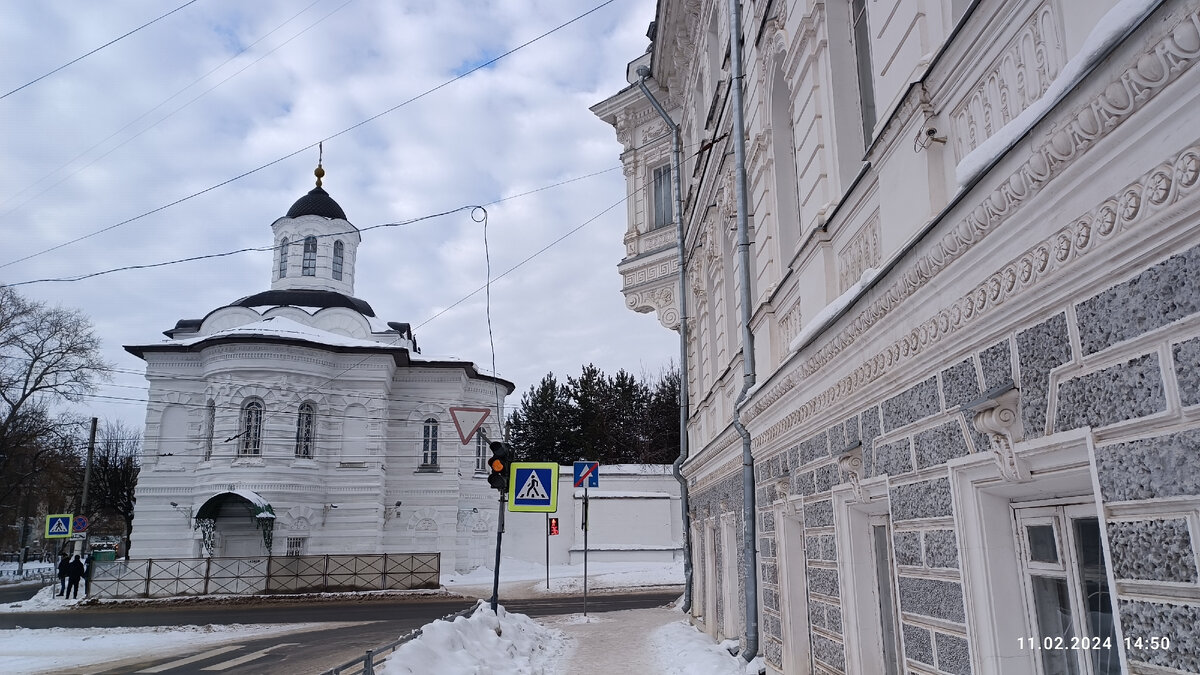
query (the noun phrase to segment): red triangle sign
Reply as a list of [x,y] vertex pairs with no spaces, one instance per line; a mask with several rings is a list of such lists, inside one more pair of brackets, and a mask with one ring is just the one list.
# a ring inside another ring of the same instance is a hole
[[490,414],[490,410],[486,408],[450,407],[449,411],[456,429],[463,445],[468,444]]

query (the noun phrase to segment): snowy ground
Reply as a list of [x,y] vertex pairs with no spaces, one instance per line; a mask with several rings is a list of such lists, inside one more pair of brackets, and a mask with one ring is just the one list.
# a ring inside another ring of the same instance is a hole
[[[664,608],[550,617],[535,621],[523,615],[507,613],[501,606],[495,614],[483,602],[471,617],[426,625],[421,636],[398,649],[377,672],[393,675],[412,673],[522,675],[593,672],[643,672],[670,675],[741,675],[759,672],[760,659],[752,668],[688,624],[678,609]],[[5,673],[64,673],[91,664],[110,663],[131,654],[143,653],[150,643],[158,653],[176,654],[267,636],[341,626],[346,624],[303,624],[284,626],[271,625],[183,626],[167,628],[98,629],[0,630],[0,652],[5,658]],[[579,592],[582,587],[582,565],[559,565],[551,568],[550,589],[546,588],[545,566],[505,558],[502,564],[501,600]],[[678,563],[590,563],[588,589],[600,593],[682,585],[682,569]],[[446,575],[445,589],[475,598],[491,596],[492,570],[482,568],[466,575]],[[55,597],[57,584],[43,589],[29,601],[0,605],[0,612],[51,611],[70,608],[79,601]],[[337,594],[319,594],[324,600]]]

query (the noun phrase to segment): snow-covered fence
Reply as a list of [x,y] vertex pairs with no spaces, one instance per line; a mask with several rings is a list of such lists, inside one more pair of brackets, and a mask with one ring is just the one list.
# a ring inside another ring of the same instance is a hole
[[440,587],[440,553],[414,553],[410,554],[324,555],[253,558],[199,558],[128,560],[94,563],[91,584],[91,596],[110,598],[221,594],[297,593],[368,590],[400,590]]

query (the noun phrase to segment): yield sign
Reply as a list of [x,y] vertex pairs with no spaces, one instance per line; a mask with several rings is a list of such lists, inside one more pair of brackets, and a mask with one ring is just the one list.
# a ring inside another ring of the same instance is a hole
[[449,411],[463,446],[468,444],[490,414],[490,410],[485,408],[450,407]]

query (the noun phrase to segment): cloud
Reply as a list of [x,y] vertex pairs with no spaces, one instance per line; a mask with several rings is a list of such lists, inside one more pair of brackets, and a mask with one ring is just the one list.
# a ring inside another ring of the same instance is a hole
[[[593,7],[590,2],[523,1],[402,3],[325,0],[310,5],[205,0],[0,101],[0,125],[8,135],[0,213],[7,239],[0,265],[144,213],[253,169],[397,106]],[[646,49],[644,30],[655,9],[650,0],[619,0],[567,28],[325,144],[326,187],[358,227],[408,220],[467,205],[489,203],[581,175],[617,167],[620,148],[611,129],[594,117],[587,107],[624,87],[625,64]],[[622,256],[626,208],[621,204],[491,286],[491,313],[497,370],[523,390],[549,371],[572,375],[587,361],[608,370],[657,371],[678,355],[677,339],[653,318],[625,310],[615,266]],[[382,319],[412,322],[425,353],[454,356],[492,367],[483,292],[430,320],[486,281],[483,228],[464,211],[411,224],[365,232],[357,263],[356,295],[371,303]],[[316,151],[306,151],[194,199],[45,255],[0,268],[0,283],[68,275],[271,243],[270,224],[312,186]],[[117,273],[78,283],[22,286],[29,296],[83,310],[94,319],[109,359],[123,369],[101,395],[143,396],[142,362],[120,348],[156,340],[180,318],[192,318],[269,286],[270,253],[253,253],[150,270]],[[162,7],[149,1],[110,7],[23,3],[8,10],[0,35],[6,70],[0,89],[6,92],[162,13]],[[488,248],[495,277],[624,198],[624,177],[618,170],[488,206]],[[95,398],[79,411],[141,423],[143,405]]]

